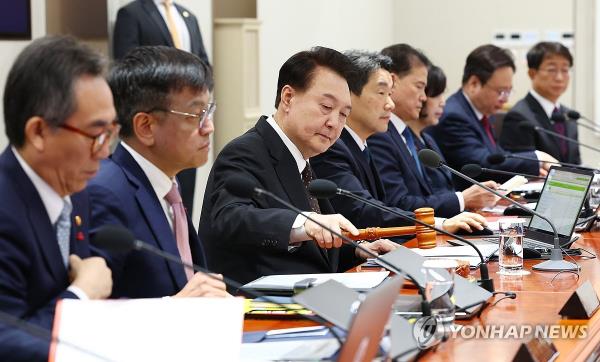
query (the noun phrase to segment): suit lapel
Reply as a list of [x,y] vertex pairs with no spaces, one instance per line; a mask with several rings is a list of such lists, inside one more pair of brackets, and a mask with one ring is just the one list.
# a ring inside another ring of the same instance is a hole
[[[472,127],[478,134],[480,138],[491,153],[495,153],[497,149],[497,146],[491,143],[485,130],[482,124],[464,95],[463,94],[461,89],[456,93],[458,98],[460,106],[463,108],[463,113],[470,115],[468,119],[474,127]],[[492,129],[493,134],[493,126]]]
[[428,184],[419,173],[416,167],[415,161],[409,151],[402,137],[391,121],[388,127],[388,132],[395,143],[401,154],[403,158],[402,162],[405,162],[409,169],[413,176],[418,182],[422,189],[427,193],[431,194],[431,190]]
[[157,7],[152,0],[145,0],[141,2],[143,3],[143,7],[148,14],[151,19],[153,20],[163,36],[166,42],[170,47],[174,46],[172,38],[167,26],[161,14]]
[[73,205],[73,210],[71,216],[71,231],[70,250],[70,254],[76,254],[83,258],[89,256],[89,237],[88,233],[89,227],[89,201],[86,190],[73,195],[71,195],[71,201]]
[[190,38],[190,52],[193,54],[197,54],[199,49],[198,48],[199,45],[195,35],[197,30],[194,23],[191,18],[189,12],[177,4],[174,4],[177,10],[180,14],[186,25]]
[[20,165],[9,147],[7,147],[1,157],[2,161],[7,167],[9,174],[13,175],[13,179],[20,196],[23,200],[27,213],[31,230],[35,233],[36,242],[44,259],[47,268],[56,281],[61,282],[67,279],[67,273],[65,265],[63,263],[54,228],[50,221],[48,214],[39,194],[33,184]]
[[[256,125],[257,132],[264,138],[266,147],[271,155],[275,170],[281,185],[292,204],[302,210],[307,211],[311,210],[307,195],[294,159],[292,155],[276,132],[266,121],[267,117],[263,116],[259,120]],[[327,264],[329,264],[329,259],[327,251],[317,246],[317,248]]]
[[[111,157],[114,162],[122,168],[129,181],[136,188],[135,197],[138,203],[138,206],[145,218],[147,223],[153,234],[158,247],[162,250],[174,256],[179,256],[177,245],[173,232],[166,218],[162,207],[148,179],[143,171],[130,154],[120,144]],[[183,288],[187,282],[187,278],[183,266],[168,261],[167,265],[179,289]]]
[[[542,106],[539,103],[529,92],[525,99],[533,113],[539,125],[548,130],[554,131],[552,121],[548,117]],[[543,137],[547,143],[551,143],[553,148],[557,150],[557,154],[560,154],[560,146],[557,139],[555,137],[548,135],[539,133],[538,137]]]
[[340,138],[349,149],[355,161],[358,163],[360,175],[355,175],[360,177],[363,181],[364,184],[366,180],[367,186],[371,194],[375,197],[379,199],[378,190],[376,183],[375,177],[373,173],[371,166],[366,159],[364,154],[356,143],[354,139],[349,132],[345,129],[343,129]]

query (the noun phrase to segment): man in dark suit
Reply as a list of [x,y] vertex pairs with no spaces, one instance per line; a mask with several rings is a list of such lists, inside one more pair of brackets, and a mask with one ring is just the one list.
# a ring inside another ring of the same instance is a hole
[[[477,186],[470,187],[462,192],[435,190],[430,179],[430,173],[418,158],[419,142],[423,134],[416,135],[414,131],[419,123],[419,115],[424,103],[427,99],[425,91],[427,86],[429,61],[423,53],[406,44],[396,44],[383,49],[382,53],[393,60],[392,73],[394,84],[392,95],[395,105],[387,131],[375,134],[369,140],[374,158],[387,193],[387,203],[410,210],[426,206],[433,207],[437,216],[452,218],[467,209],[481,208],[488,198],[493,203],[494,196]],[[495,182],[487,185],[495,188]],[[435,144],[432,139],[429,144]]]
[[[117,16],[113,36],[113,55],[116,60],[122,58],[133,48],[146,45],[161,45],[175,47],[190,52],[209,64],[197,19],[190,11],[170,0],[136,0],[119,9]],[[196,169],[185,169],[178,176],[180,183],[182,198],[187,209],[192,213],[196,178]]]
[[[0,310],[48,330],[52,328],[56,302],[65,298],[97,299],[108,297],[112,287],[111,274],[103,258],[90,257],[88,238],[89,206],[87,194],[82,191],[98,169],[100,160],[108,156],[110,142],[117,130],[112,94],[103,76],[103,61],[101,57],[71,38],[59,37],[46,37],[34,41],[19,55],[9,73],[4,94],[4,111],[5,127],[10,144],[0,155],[0,249]],[[49,342],[0,325],[0,360],[23,361],[48,361]],[[17,343],[13,343],[15,335],[20,335]]]
[[[367,140],[372,135],[387,130],[391,113],[394,108],[392,97],[393,82],[391,72],[393,59],[380,54],[358,51],[346,52],[354,67],[348,82],[351,92],[352,110],[340,137],[329,150],[312,158],[311,163],[319,176],[335,182],[340,188],[348,190],[370,200],[392,207],[399,207],[394,203],[389,203],[375,163],[371,155],[371,139]],[[335,196],[331,201],[335,210],[345,216],[357,226],[362,227],[412,225],[412,223],[401,217],[380,210],[356,200],[341,196]],[[466,214],[456,218],[445,220],[437,219],[438,227],[445,227],[448,231],[455,232],[462,226],[470,230],[470,226],[481,229],[485,219],[477,214]],[[398,212],[414,217],[414,215],[398,208]]]
[[[493,115],[500,110],[507,101],[512,91],[512,81],[515,69],[514,61],[508,51],[493,45],[483,45],[471,52],[467,58],[462,80],[462,88],[448,98],[443,114],[438,125],[431,128],[430,132],[442,150],[446,159],[451,167],[459,169],[466,164],[478,164],[485,168],[497,169],[519,173],[545,176],[551,164],[542,161],[557,161],[545,152],[536,150],[517,154],[531,158],[537,158],[540,162],[517,159],[506,159],[502,164],[491,164],[488,160],[489,155],[499,153],[506,153],[502,147],[497,144],[492,125]],[[491,178],[495,181],[503,182],[511,177],[507,176],[486,174],[484,178]],[[471,185],[461,179],[456,179],[458,188],[463,189]]]
[[[315,177],[307,159],[325,151],[337,140],[351,108],[350,93],[346,79],[351,66],[345,56],[332,49],[317,47],[307,51],[299,52],[286,61],[279,71],[278,88],[275,104],[277,109],[274,115],[261,117],[256,125],[245,134],[229,143],[218,156],[209,176],[198,233],[206,243],[211,268],[244,283],[265,275],[278,274],[337,272],[355,265],[366,256],[345,245],[339,238],[304,217],[286,208],[272,198],[255,196],[251,198],[234,196],[223,187],[231,176],[242,176],[291,203],[335,231],[347,230],[355,235],[358,231],[348,220],[335,212],[327,200],[318,201],[307,193],[306,185]],[[394,248],[394,244],[386,240],[363,244],[374,252],[384,252]]]
[[[139,47],[133,50],[112,69],[109,79],[122,128],[120,133],[122,141],[108,160],[103,161],[98,176],[91,181],[88,189],[92,203],[92,234],[105,225],[121,225],[132,231],[136,238],[168,253],[179,256],[182,260],[207,267],[202,245],[188,215],[173,197],[177,198],[179,188],[174,175],[185,168],[198,167],[207,162],[210,136],[214,129],[212,121],[213,104],[208,100],[213,84],[211,69],[196,57],[178,49],[161,46],[151,47]],[[107,259],[114,276],[114,297],[145,298],[168,296],[226,296],[223,282],[173,263],[162,260],[143,251],[132,251],[126,254],[112,253]]]
[[538,126],[574,139],[578,139],[577,124],[566,120],[564,116],[569,110],[557,101],[568,87],[573,60],[568,48],[557,42],[540,42],[527,52],[528,74],[532,82],[532,90],[509,111],[504,119],[500,141],[501,145],[506,149],[516,152],[529,151],[537,149],[545,152],[562,162],[580,164],[581,160],[578,145],[548,134],[537,132],[533,128],[528,129],[519,126],[526,122],[534,126]]

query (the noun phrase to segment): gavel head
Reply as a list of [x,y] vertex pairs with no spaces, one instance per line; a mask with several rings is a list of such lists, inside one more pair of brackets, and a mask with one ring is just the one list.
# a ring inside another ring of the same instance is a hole
[[[436,246],[436,233],[433,229],[417,224],[416,227],[416,236],[419,248],[427,249],[428,248],[432,248]],[[434,210],[431,208],[420,208],[415,211],[415,215],[416,219],[433,226],[435,225]]]

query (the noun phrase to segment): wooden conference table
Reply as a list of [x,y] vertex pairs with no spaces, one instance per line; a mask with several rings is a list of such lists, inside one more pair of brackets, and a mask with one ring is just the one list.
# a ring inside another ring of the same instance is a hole
[[[514,291],[517,295],[517,299],[504,299],[495,306],[487,308],[480,317],[456,323],[475,326],[496,325],[551,325],[581,323],[588,326],[586,338],[576,339],[556,339],[552,340],[560,354],[557,361],[578,361],[595,360],[600,352],[600,312],[595,314],[589,321],[562,321],[558,312],[573,292],[583,283],[589,280],[596,291],[600,291],[600,261],[596,259],[574,258],[581,267],[580,278],[571,273],[540,272],[530,269],[540,260],[525,260],[525,269],[531,271],[530,275],[519,277],[508,277],[497,275],[498,263],[494,261],[489,263],[490,276],[493,276],[496,291]],[[432,361],[442,361],[484,359],[496,361],[511,361],[522,343],[531,339],[531,334],[523,339],[514,338],[506,339],[464,339],[460,335],[439,345],[433,350],[428,351],[421,360]],[[311,322],[300,320],[258,320],[246,319],[244,327],[245,331],[276,329],[315,325]],[[583,248],[597,255],[600,250],[600,231],[585,232],[572,248]],[[373,267],[363,270],[360,266],[348,272],[374,271]],[[401,293],[414,294],[416,289],[404,287]],[[445,244],[446,237],[438,236],[438,245]],[[417,241],[411,240],[404,246],[415,247]],[[498,295],[491,299],[492,304],[502,296]],[[478,277],[478,271],[471,271],[471,275]]]

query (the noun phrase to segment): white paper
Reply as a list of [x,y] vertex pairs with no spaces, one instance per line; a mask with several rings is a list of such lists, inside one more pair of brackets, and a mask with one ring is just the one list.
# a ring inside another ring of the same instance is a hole
[[500,191],[504,192],[506,195],[519,187],[521,187],[527,184],[528,180],[523,176],[519,175],[515,175],[500,186]]
[[242,298],[161,298],[155,299],[112,300],[102,301],[93,300],[87,301],[68,299],[63,300],[56,317],[54,334],[58,334],[58,338],[105,358],[103,359],[59,343],[56,352],[56,362],[75,361],[79,362],[100,361],[238,361],[240,357],[244,310]]
[[371,289],[379,285],[389,275],[389,271],[384,271],[380,272],[346,273],[301,274],[277,275],[266,276],[249,283],[243,286],[247,288],[257,288],[266,287],[276,289],[293,289],[294,284],[308,278],[315,278],[313,285],[318,285],[329,280],[334,280],[349,288],[357,290],[366,290]]
[[[481,261],[476,251],[471,246],[465,245],[460,246],[440,246],[429,249],[417,249],[419,248],[410,249],[422,256],[429,258],[439,258],[469,261],[470,266],[474,267],[480,264]],[[485,259],[487,259],[497,251],[499,246],[491,243],[487,244],[482,244],[476,244],[476,246],[480,251]]]
[[543,188],[544,182],[531,182],[524,185],[517,187],[513,189],[513,192],[525,192],[536,191],[541,192],[542,188]]
[[325,339],[302,340],[290,341],[265,342],[255,343],[243,343],[241,351],[241,361],[247,362],[254,361],[291,360],[317,361],[330,358],[340,347],[336,339]]

